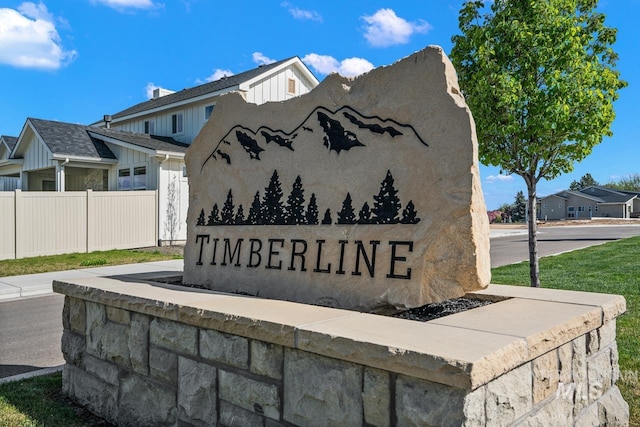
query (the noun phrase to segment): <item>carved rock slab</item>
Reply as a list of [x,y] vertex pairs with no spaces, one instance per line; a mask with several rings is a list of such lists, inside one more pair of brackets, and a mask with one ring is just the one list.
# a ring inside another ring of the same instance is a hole
[[378,68],[353,80],[332,74],[308,94],[281,103],[247,104],[238,93],[221,97],[211,118],[186,153],[190,190],[187,244],[185,248],[184,283],[204,285],[210,289],[358,310],[370,310],[386,306],[414,307],[455,297],[486,287],[490,279],[488,222],[478,174],[476,133],[472,116],[461,95],[453,67],[440,47],[429,47],[390,66]]

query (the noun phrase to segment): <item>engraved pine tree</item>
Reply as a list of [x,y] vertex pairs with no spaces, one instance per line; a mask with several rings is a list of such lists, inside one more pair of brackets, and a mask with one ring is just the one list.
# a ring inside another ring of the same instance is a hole
[[376,196],[373,196],[375,201],[372,211],[373,217],[373,222],[379,224],[396,224],[400,222],[398,217],[401,207],[400,201],[397,195],[398,191],[394,186],[394,178],[389,170],[381,185],[380,193]]
[[253,225],[257,225],[261,224],[260,218],[261,210],[260,193],[256,192],[253,202],[250,208],[246,223]]
[[200,226],[204,226],[205,224],[205,216],[204,209],[201,209],[201,212],[198,218],[197,223],[196,225]]
[[221,223],[225,225],[230,225],[234,224],[235,220],[234,215],[234,211],[233,198],[231,188],[228,193],[227,198],[223,206],[221,213]]
[[353,207],[352,206],[352,200],[349,192],[343,202],[342,209],[338,212],[337,217],[337,224],[356,224],[356,219]]
[[265,224],[270,225],[279,225],[284,224],[284,207],[281,200],[283,195],[283,193],[277,172],[275,170],[267,187],[266,186],[261,209],[261,217]]
[[332,224],[331,212],[330,209],[326,209],[323,219],[321,223],[323,225],[328,225]]
[[208,218],[207,226],[217,225],[220,223],[219,214],[219,209],[217,203],[213,205],[213,207],[211,212]]
[[237,225],[241,225],[245,224],[244,213],[243,206],[240,204],[238,207],[237,213],[235,217],[234,222]]
[[372,223],[371,218],[371,211],[367,201],[365,202],[363,206],[360,210],[358,216],[358,224],[370,224]]
[[402,212],[402,218],[400,222],[403,224],[416,224],[421,220],[417,216],[417,212],[413,203],[411,199],[408,203],[406,207]]
[[293,225],[306,224],[304,205],[305,200],[304,197],[304,191],[302,187],[302,182],[300,176],[298,176],[295,181],[291,192],[287,200],[286,213],[286,224]]
[[306,223],[310,225],[318,225],[318,215],[319,213],[317,205],[315,193],[312,193],[306,212]]

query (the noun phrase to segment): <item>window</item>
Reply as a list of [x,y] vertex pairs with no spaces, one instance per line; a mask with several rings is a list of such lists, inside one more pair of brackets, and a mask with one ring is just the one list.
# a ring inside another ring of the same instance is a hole
[[598,205],[596,205],[595,208],[595,212],[598,212]]
[[573,212],[575,211],[575,207],[571,206],[568,207],[568,212]]
[[183,166],[182,169],[182,175],[183,177],[187,177],[188,176],[187,174],[187,170],[186,166]]
[[144,124],[144,133],[147,134],[155,134],[155,122],[153,121],[145,121]]
[[578,208],[578,212],[583,212],[585,211],[585,207],[583,206],[579,206]]
[[146,189],[146,166],[141,166],[139,167],[133,167],[133,189]]
[[207,121],[211,115],[214,109],[215,105],[209,105],[211,106],[206,106],[204,111],[205,121]]
[[293,79],[289,78],[288,81],[288,93],[291,94],[295,94],[296,92],[296,81]]
[[129,190],[141,190],[146,189],[147,185],[146,176],[146,166],[137,166],[124,168],[118,170],[118,190],[124,191]]
[[131,172],[129,168],[125,168],[127,169],[119,169],[118,172],[118,190],[127,190],[131,189],[131,180],[130,178]]
[[182,112],[177,114],[173,114],[172,117],[172,133],[175,134],[182,133],[183,131],[183,116]]

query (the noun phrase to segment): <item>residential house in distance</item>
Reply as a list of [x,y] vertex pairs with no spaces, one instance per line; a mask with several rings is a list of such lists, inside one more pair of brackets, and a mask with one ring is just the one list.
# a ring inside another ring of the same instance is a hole
[[111,115],[105,115],[102,120],[87,126],[28,118],[18,138],[4,137],[0,142],[0,183],[5,178],[14,184],[5,184],[8,190],[20,189],[24,191],[82,191],[87,189],[105,191],[158,190],[158,235],[160,241],[186,240],[186,218],[188,206],[188,182],[184,160],[186,149],[209,119],[219,96],[234,91],[241,92],[247,101],[259,104],[272,101],[281,101],[307,93],[320,83],[298,57],[293,57],[191,88],[175,92],[164,89],[155,89],[153,98]]
[[578,191],[565,190],[540,199],[539,203],[538,216],[540,220],[581,219],[588,219],[596,217],[617,218],[631,218],[640,216],[640,192],[625,191],[597,186],[590,186]]

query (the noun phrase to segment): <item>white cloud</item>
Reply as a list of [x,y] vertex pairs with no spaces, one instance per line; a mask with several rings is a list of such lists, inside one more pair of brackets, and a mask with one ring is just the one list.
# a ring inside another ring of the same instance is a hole
[[227,69],[215,69],[213,73],[202,81],[198,81],[199,83],[208,82],[212,82],[218,80],[222,78],[227,77],[234,75],[235,74],[231,71]]
[[77,55],[76,50],[66,50],[62,45],[60,37],[55,27],[54,18],[43,3],[23,2],[17,10],[8,8],[0,8],[0,63],[22,68],[29,68],[55,70],[71,62]]
[[387,47],[393,45],[407,43],[412,35],[416,33],[426,33],[433,28],[428,22],[421,20],[414,22],[410,22],[402,18],[398,17],[392,9],[381,9],[371,16],[363,16],[362,18],[365,22],[365,37],[371,46],[378,47]]
[[280,5],[288,9],[289,13],[296,19],[301,20],[308,20],[320,22],[323,22],[323,18],[317,11],[300,9],[294,6],[287,2],[285,2]]
[[146,96],[149,99],[153,98],[153,92],[155,89],[159,89],[160,87],[155,85],[153,82],[148,82],[145,88]]
[[140,9],[145,10],[156,9],[164,6],[162,4],[158,4],[151,0],[92,0],[93,3],[98,3],[119,11],[123,11],[133,9]]
[[324,75],[332,73],[338,73],[347,77],[353,77],[367,72],[374,68],[373,64],[362,58],[348,58],[340,61],[333,57],[328,55],[321,55],[314,53],[303,56],[302,61],[313,68],[318,73]]
[[504,182],[509,182],[513,181],[513,176],[511,175],[504,175],[498,174],[500,175],[490,175],[485,178],[485,182],[489,184]]
[[276,60],[270,58],[264,55],[260,52],[255,52],[252,54],[252,58],[254,62],[260,65],[266,65],[274,63]]

